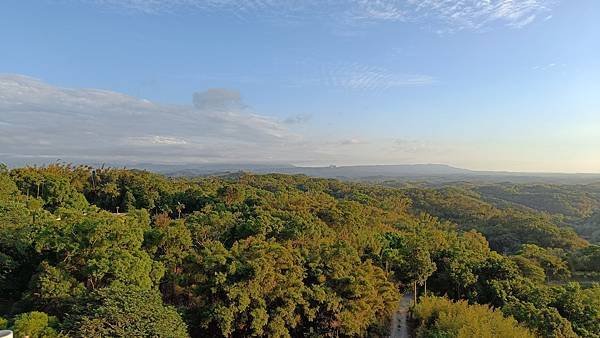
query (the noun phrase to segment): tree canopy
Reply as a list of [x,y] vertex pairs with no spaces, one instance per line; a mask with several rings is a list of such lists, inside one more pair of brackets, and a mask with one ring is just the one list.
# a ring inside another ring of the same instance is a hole
[[[597,248],[574,231],[585,218],[595,216],[595,190],[590,188],[583,197],[572,187],[514,187],[499,191],[486,186],[457,186],[402,188],[302,176],[234,174],[215,177],[171,178],[143,171],[54,164],[46,167],[0,168],[0,316],[0,327],[15,329],[17,336],[44,337],[148,336],[181,337],[292,337],[311,336],[340,337],[385,336],[389,318],[396,311],[402,293],[416,288],[421,298],[414,312],[420,323],[419,335],[430,337],[458,337],[477,333],[486,336],[600,337],[600,286],[593,282],[599,272]],[[541,197],[550,193],[557,193],[573,210]],[[513,195],[535,194],[534,202]],[[427,297],[427,293],[448,298]]]

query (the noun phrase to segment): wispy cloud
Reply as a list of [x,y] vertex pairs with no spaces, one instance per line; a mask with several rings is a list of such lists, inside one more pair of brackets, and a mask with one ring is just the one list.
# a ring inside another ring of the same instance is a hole
[[370,90],[375,91],[389,89],[394,87],[430,85],[438,82],[434,77],[422,74],[407,74],[390,71],[384,68],[356,63],[339,63],[331,65],[323,65],[321,74],[314,82],[327,86],[355,90]]
[[406,2],[411,3],[415,17],[438,19],[446,23],[450,29],[478,29],[493,23],[498,23],[517,28],[521,28],[533,22],[540,13],[546,13],[550,11],[554,5],[556,1],[552,0],[466,0],[462,1],[442,0],[411,0]]
[[354,6],[349,11],[349,18],[353,20],[382,21],[399,21],[406,20],[410,14],[395,2],[397,1],[381,0],[358,0],[354,2]]
[[566,64],[562,63],[552,62],[550,63],[538,65],[533,66],[531,69],[537,71],[547,71],[556,68],[561,68],[566,66]]
[[114,8],[119,8],[151,14],[174,12],[181,10],[214,11],[228,12],[238,17],[254,16],[301,21],[329,18],[336,22],[356,23],[360,22],[397,21],[436,24],[443,30],[478,29],[493,23],[498,23],[517,28],[523,27],[531,23],[543,13],[545,18],[550,17],[549,13],[557,0],[80,0]]

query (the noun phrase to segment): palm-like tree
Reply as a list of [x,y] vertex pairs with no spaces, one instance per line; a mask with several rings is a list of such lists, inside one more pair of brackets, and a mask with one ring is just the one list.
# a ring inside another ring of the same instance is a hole
[[181,213],[182,211],[185,207],[185,206],[182,202],[181,204],[178,200],[177,204],[176,209],[178,213],[178,219],[182,218],[181,217]]

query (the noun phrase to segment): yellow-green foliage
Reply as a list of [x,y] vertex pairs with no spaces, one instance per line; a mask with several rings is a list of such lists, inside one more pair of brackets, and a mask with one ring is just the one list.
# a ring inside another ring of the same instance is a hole
[[13,328],[16,337],[43,338],[54,338],[65,337],[56,332],[53,327],[57,325],[55,316],[48,316],[45,312],[32,311],[32,312],[20,314],[16,317]]
[[[64,332],[75,337],[149,336],[236,337],[266,336],[317,337],[385,336],[386,321],[397,308],[398,288],[426,282],[429,293],[496,307],[543,337],[600,337],[598,288],[581,289],[577,284],[545,286],[546,279],[567,279],[571,266],[593,274],[597,271],[594,248],[572,252],[587,242],[559,226],[558,219],[534,211],[500,208],[485,200],[471,187],[401,189],[301,176],[233,174],[220,177],[172,179],[143,171],[58,165],[9,170],[0,166],[0,314],[12,309],[10,325],[30,335]],[[528,337],[530,333],[489,308],[433,299],[419,307],[423,317],[421,335],[431,337]]]
[[453,302],[445,298],[435,297],[423,297],[415,308],[414,311],[415,318],[419,321],[418,337],[455,337],[459,338],[478,337],[482,338],[505,337],[518,337],[522,338],[535,337],[530,331],[523,327],[519,326],[518,322],[511,317],[504,317],[500,311],[492,309],[484,305],[470,305],[465,301]]

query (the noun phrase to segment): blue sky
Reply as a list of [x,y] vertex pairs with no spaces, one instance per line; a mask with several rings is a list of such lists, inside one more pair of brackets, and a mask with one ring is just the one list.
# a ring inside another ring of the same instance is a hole
[[249,0],[50,0],[46,1],[4,0],[0,6],[0,133],[0,155],[9,158],[55,158],[98,160],[116,157],[121,160],[164,162],[285,162],[310,165],[354,164],[442,163],[475,169],[535,171],[600,172],[600,2],[593,0],[570,1],[548,0],[374,0]]

